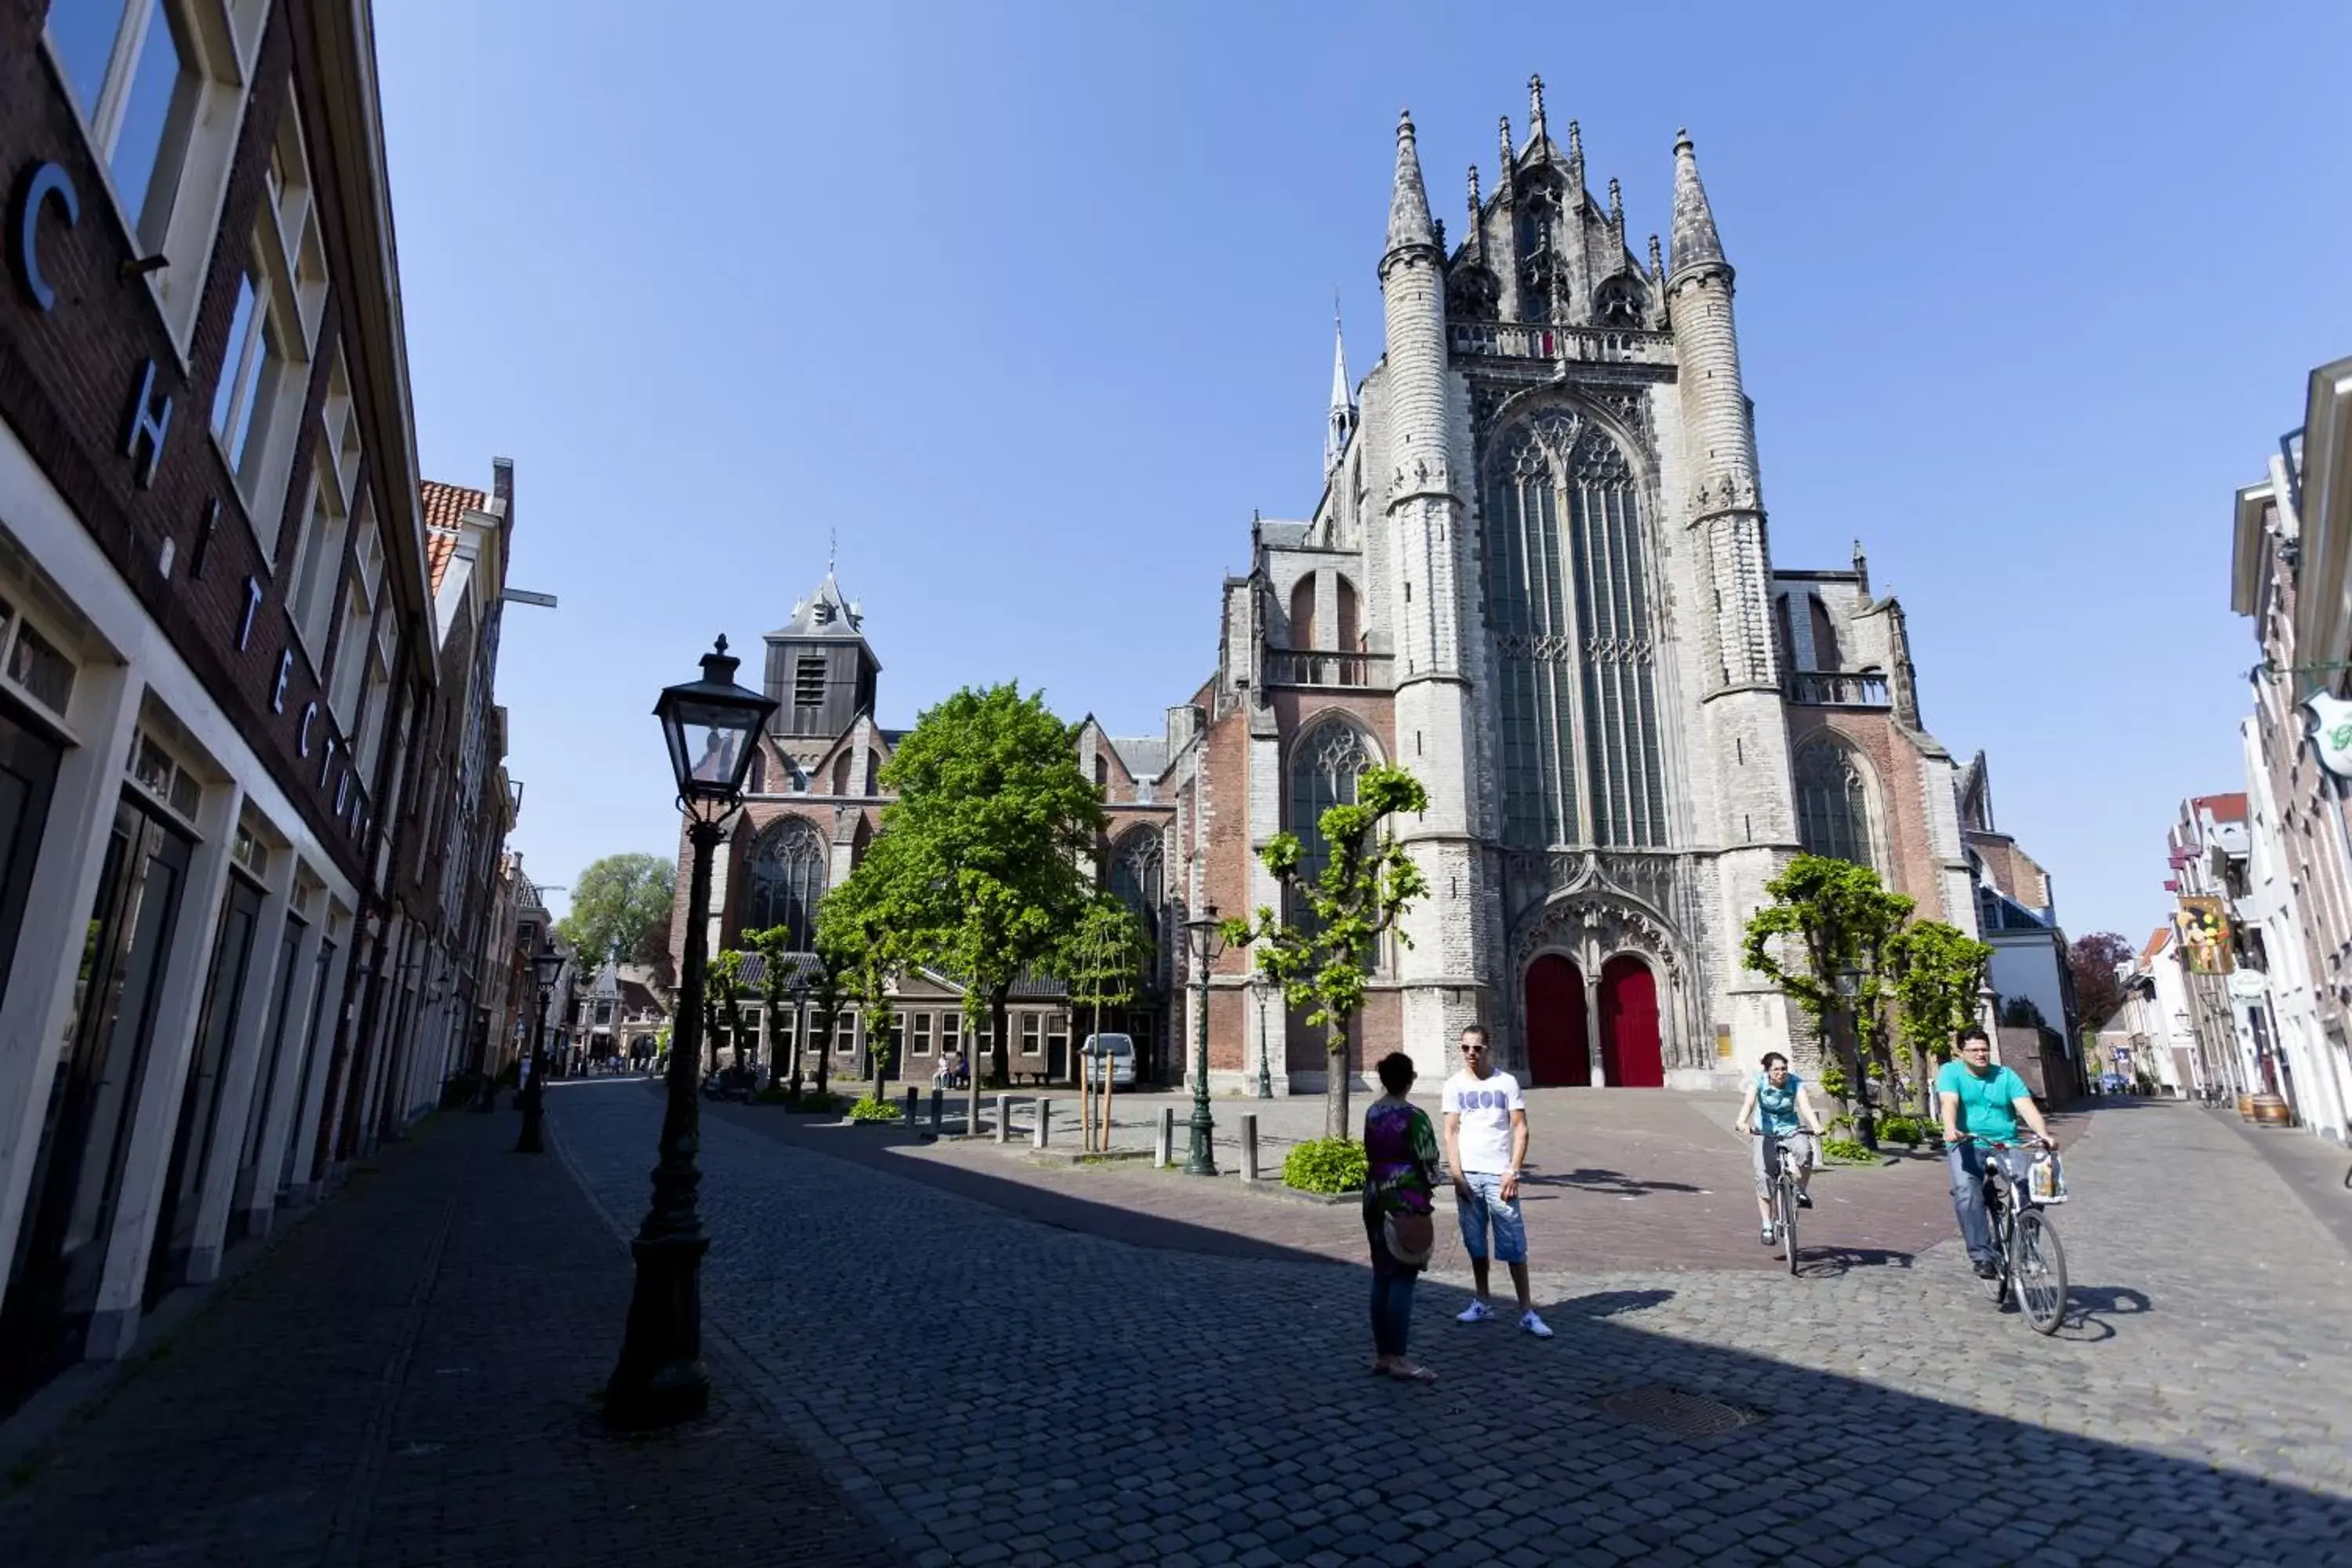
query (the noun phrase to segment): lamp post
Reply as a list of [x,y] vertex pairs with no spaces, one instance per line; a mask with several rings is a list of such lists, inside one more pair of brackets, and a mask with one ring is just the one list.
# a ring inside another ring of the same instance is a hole
[[793,1032],[790,1081],[787,1092],[789,1102],[797,1106],[802,1097],[802,1069],[805,1053],[806,1004],[811,987],[805,973],[795,961],[793,973],[789,989],[795,1011],[795,1027]]
[[1268,1051],[1265,997],[1261,987],[1259,1005],[1260,1025],[1260,1058],[1257,1095],[1263,1100],[1269,1100],[1274,1098],[1270,1077],[1270,1065]]
[[1218,1174],[1213,1153],[1213,1118],[1210,1108],[1208,1086],[1208,1019],[1210,968],[1224,947],[1214,904],[1204,904],[1202,915],[1188,921],[1185,927],[1197,983],[1196,1026],[1196,1056],[1193,1078],[1193,1110],[1190,1123],[1191,1142],[1186,1174],[1210,1176]]
[[514,1152],[543,1153],[543,1092],[547,1068],[546,1032],[548,1014],[555,981],[563,959],[551,942],[543,937],[541,948],[531,960],[538,990],[538,1004],[526,1082],[520,1099],[524,1120]]
[[726,818],[737,808],[757,735],[777,705],[732,681],[740,661],[727,655],[723,635],[701,659],[701,679],[664,689],[656,704],[693,854],[680,986],[666,1078],[666,1104],[648,1212],[632,1246],[636,1273],[623,1347],[606,1388],[604,1416],[609,1425],[627,1431],[661,1427],[698,1416],[707,1410],[709,1380],[699,1352],[698,1265],[709,1243],[697,1213],[698,1122],[697,1071],[699,1065],[712,855]]

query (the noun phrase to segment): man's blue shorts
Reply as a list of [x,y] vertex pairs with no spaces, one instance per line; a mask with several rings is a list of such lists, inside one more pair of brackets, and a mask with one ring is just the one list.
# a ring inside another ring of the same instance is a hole
[[1527,1261],[1525,1228],[1518,1199],[1502,1197],[1503,1173],[1465,1172],[1461,1176],[1471,1191],[1466,1197],[1456,1192],[1457,1215],[1464,1245],[1471,1258],[1484,1258],[1489,1256],[1488,1233],[1491,1226],[1493,1257],[1507,1264]]

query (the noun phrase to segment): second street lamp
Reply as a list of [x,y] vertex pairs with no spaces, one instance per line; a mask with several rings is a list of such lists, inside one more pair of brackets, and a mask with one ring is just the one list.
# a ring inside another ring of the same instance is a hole
[[699,1263],[709,1244],[698,1213],[698,1087],[712,856],[727,819],[737,809],[757,738],[777,704],[733,682],[739,661],[728,655],[723,636],[701,660],[702,679],[664,689],[654,712],[661,721],[693,852],[676,1021],[666,1076],[666,1102],[650,1207],[632,1247],[636,1272],[624,1343],[606,1389],[604,1414],[608,1424],[626,1431],[654,1428],[700,1416],[708,1408],[709,1377],[699,1352]]
[[1194,1106],[1190,1123],[1190,1152],[1185,1169],[1187,1174],[1213,1176],[1218,1174],[1213,1152],[1213,1119],[1210,1107],[1208,1085],[1208,1020],[1210,970],[1224,945],[1214,904],[1204,904],[1202,914],[1186,921],[1185,928],[1197,984],[1196,1021],[1196,1056],[1193,1076]]
[[543,1153],[543,1097],[548,1058],[547,1041],[548,1016],[553,987],[563,960],[551,940],[542,939],[541,948],[530,960],[537,986],[538,1005],[528,1068],[528,1078],[520,1099],[524,1119],[515,1152]]

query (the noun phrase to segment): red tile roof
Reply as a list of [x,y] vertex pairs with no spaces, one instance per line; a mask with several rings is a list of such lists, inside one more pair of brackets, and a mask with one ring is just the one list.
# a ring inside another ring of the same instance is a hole
[[488,497],[482,490],[425,479],[419,484],[426,527],[427,566],[432,591],[437,594],[457,543],[464,513],[487,508]]
[[2194,797],[2191,804],[2210,812],[2219,822],[2245,822],[2248,813],[2248,798],[2245,793],[2236,793]]
[[2161,950],[2172,933],[2170,926],[2159,926],[2153,933],[2140,953],[2140,962],[2144,965],[2151,962]]

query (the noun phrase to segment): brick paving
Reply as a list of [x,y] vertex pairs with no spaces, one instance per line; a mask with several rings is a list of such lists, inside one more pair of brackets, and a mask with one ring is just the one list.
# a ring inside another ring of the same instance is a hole
[[[628,1254],[557,1159],[512,1155],[514,1116],[436,1116],[383,1155],[259,1259],[15,1473],[0,1508],[0,1562],[17,1568],[75,1564],[900,1564],[880,1531],[848,1506],[750,1390],[751,1379],[721,1369],[713,1418],[674,1436],[619,1442],[601,1434],[592,1404],[611,1367],[630,1287]],[[651,1165],[651,1132],[634,1163]]]
[[[2077,1198],[2058,1215],[2075,1281],[2076,1316],[2050,1341],[1981,1300],[1948,1239],[1887,1268],[1821,1267],[1802,1279],[1750,1268],[1538,1268],[1538,1295],[1559,1335],[1550,1342],[1447,1321],[1464,1293],[1433,1279],[1416,1302],[1414,1351],[1444,1374],[1430,1389],[1365,1375],[1364,1270],[1338,1258],[1353,1214],[1302,1207],[1325,1244],[1249,1252],[1185,1235],[1181,1207],[1148,1215],[1055,1186],[1055,1218],[1024,1217],[1041,1192],[1006,1163],[943,1171],[929,1156],[871,1142],[854,1160],[816,1152],[815,1134],[770,1136],[733,1112],[706,1121],[704,1204],[717,1238],[704,1279],[709,1321],[837,1481],[920,1563],[2352,1563],[2352,1355],[2342,1329],[2352,1260],[2236,1130],[2189,1107],[2115,1106],[2077,1123],[2069,1166]],[[553,1097],[566,1155],[616,1216],[630,1212],[657,1105],[641,1089],[603,1085]],[[1615,1417],[1593,1402],[1663,1384],[1761,1413],[1737,1431],[1694,1440]]]

